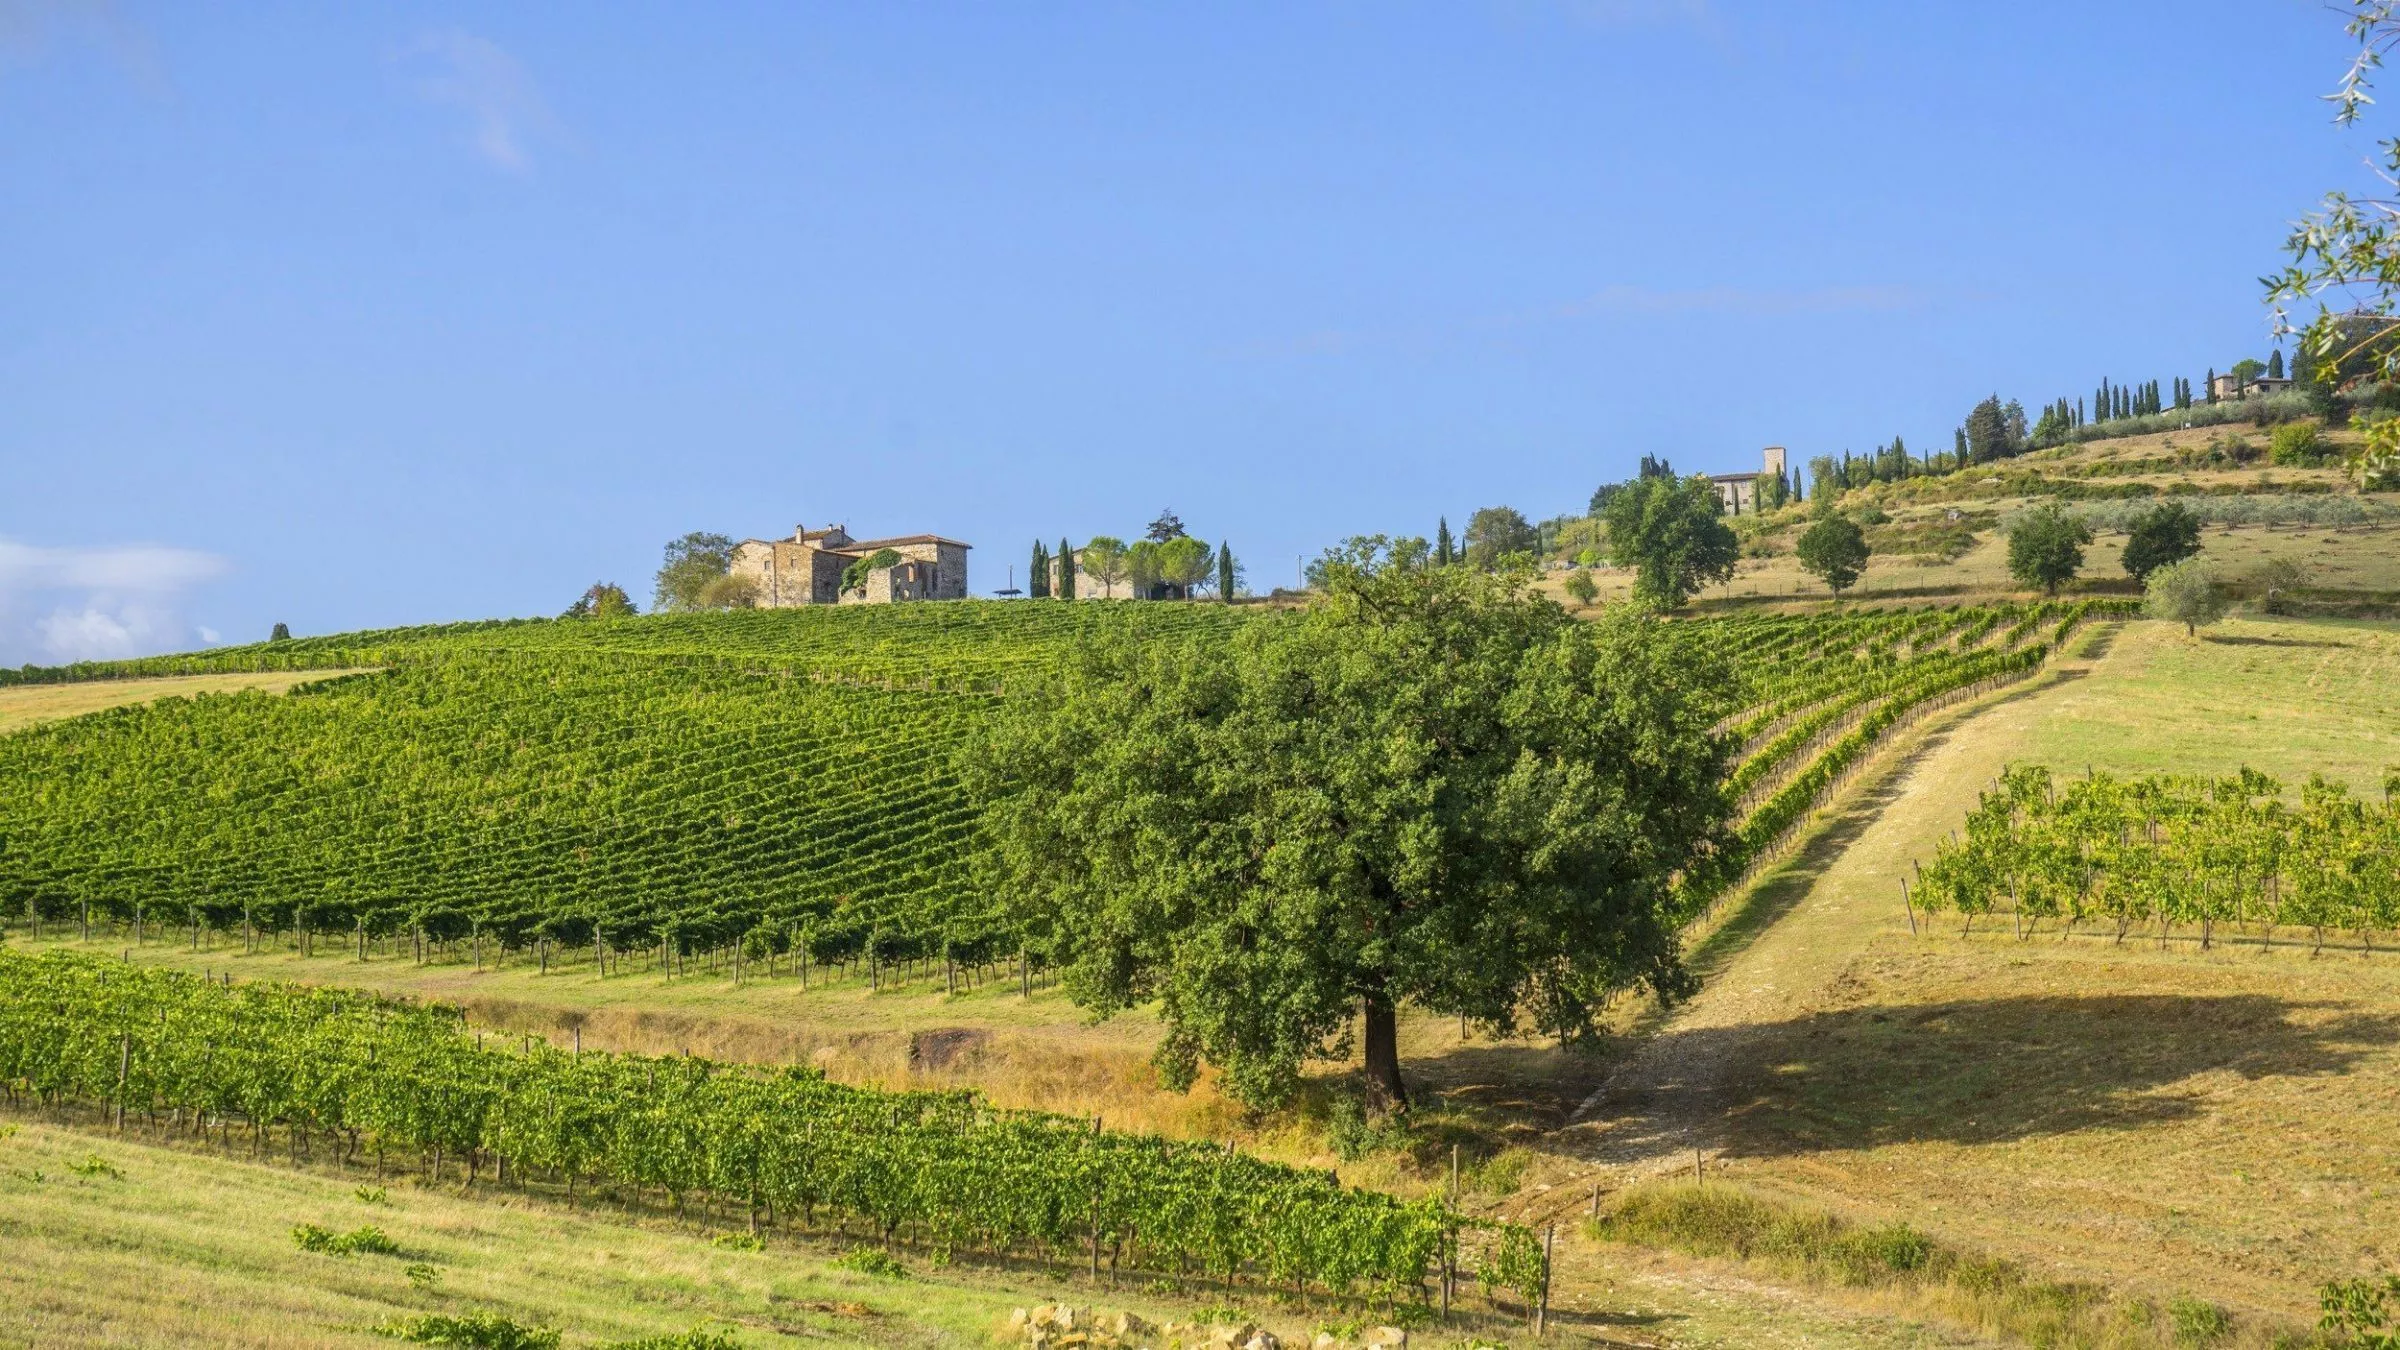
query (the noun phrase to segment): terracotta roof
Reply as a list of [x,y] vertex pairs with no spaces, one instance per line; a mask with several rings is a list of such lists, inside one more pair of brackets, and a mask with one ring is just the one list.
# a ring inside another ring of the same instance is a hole
[[1711,476],[1710,481],[1719,483],[1745,481],[1767,476],[1763,471],[1715,475]]
[[906,545],[935,544],[948,545],[960,548],[972,548],[964,542],[930,534],[914,535],[852,542],[834,550],[846,553],[859,552],[872,552],[882,547]]

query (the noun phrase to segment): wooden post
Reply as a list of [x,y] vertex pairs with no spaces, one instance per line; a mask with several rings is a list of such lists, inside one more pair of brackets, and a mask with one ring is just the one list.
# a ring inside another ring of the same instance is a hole
[[1908,880],[1902,877],[1901,884],[1903,890],[1904,904],[1907,914],[1912,937],[1917,936],[1918,930],[1914,919],[1913,906],[1910,894]]
[[120,1035],[120,1067],[117,1079],[114,1108],[114,1132],[121,1136],[123,1129],[125,1091],[128,1080],[130,1060],[130,1035]]
[[1458,1204],[1460,1192],[1460,1149],[1458,1144],[1454,1143],[1451,1150],[1449,1185],[1449,1202],[1454,1209]]
[[1538,1338],[1545,1334],[1550,1293],[1555,1232],[1555,1224],[1546,1226],[1543,1244],[1543,1259],[1540,1288],[1534,1321],[1534,1334]]

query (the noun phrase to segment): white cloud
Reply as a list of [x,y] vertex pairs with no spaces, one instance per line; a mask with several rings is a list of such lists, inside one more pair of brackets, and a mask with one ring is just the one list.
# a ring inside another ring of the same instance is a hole
[[530,169],[532,142],[557,135],[559,125],[531,78],[515,58],[491,40],[453,28],[425,34],[407,49],[406,56],[419,70],[415,90],[428,101],[465,112],[470,120],[470,140],[478,154],[497,167],[513,171]]
[[169,93],[165,68],[148,28],[125,17],[111,0],[0,0],[0,68],[14,62],[33,63],[55,50],[98,46],[133,83],[154,94]]
[[183,613],[183,601],[192,589],[227,573],[228,561],[214,554],[171,546],[135,545],[76,548],[38,547],[0,538],[0,665],[62,663],[138,656],[217,641],[214,633],[193,627]]

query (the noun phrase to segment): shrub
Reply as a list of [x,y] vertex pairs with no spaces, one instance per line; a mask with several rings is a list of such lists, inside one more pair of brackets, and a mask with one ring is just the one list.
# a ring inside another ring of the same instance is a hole
[[864,1246],[855,1248],[830,1262],[833,1266],[876,1277],[895,1279],[906,1278],[906,1268],[897,1260],[881,1250]]
[[494,1313],[471,1313],[461,1316],[428,1314],[384,1324],[377,1333],[391,1338],[421,1344],[468,1347],[478,1350],[555,1350],[561,1342],[561,1333],[555,1328],[525,1325]]
[[2328,452],[2326,445],[2319,436],[2316,424],[2312,422],[2290,422],[2277,427],[2270,436],[2269,460],[2273,465],[2291,467],[2313,467],[2323,462]]
[[1598,590],[1588,571],[1578,569],[1570,573],[1563,583],[1563,589],[1579,608],[1587,608],[1597,600]]
[[2170,1303],[2167,1311],[2175,1343],[2179,1346],[2205,1346],[2214,1344],[2232,1332],[2232,1318],[2227,1310],[2209,1301],[2189,1296],[2180,1296]]
[[741,1350],[741,1343],[729,1333],[710,1330],[704,1327],[697,1327],[685,1332],[610,1343],[601,1350]]
[[382,1229],[372,1225],[363,1226],[346,1234],[337,1234],[318,1225],[303,1223],[291,1228],[291,1238],[302,1251],[337,1256],[347,1256],[359,1253],[390,1255],[400,1254],[400,1248]]

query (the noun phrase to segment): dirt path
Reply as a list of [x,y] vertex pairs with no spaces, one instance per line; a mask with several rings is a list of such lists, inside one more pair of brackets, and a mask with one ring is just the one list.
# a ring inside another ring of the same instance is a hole
[[[1703,981],[1701,992],[1657,1025],[1602,1087],[1580,1105],[1557,1140],[1567,1152],[1611,1170],[1613,1184],[1691,1167],[1724,1149],[1722,1129],[1746,1091],[1727,1069],[1742,1062],[1758,1029],[1790,1021],[1817,1005],[1858,955],[1864,938],[1879,926],[1905,924],[1897,869],[1929,846],[1995,773],[2006,737],[1980,733],[2054,713],[2071,688],[2104,654],[2058,662],[2032,681],[1948,711],[1902,734],[1832,811],[1803,849],[1757,882],[1736,913],[1697,947],[1691,961]],[[1858,847],[1870,833],[1925,835]],[[1891,811],[1923,798],[1927,809]]]

